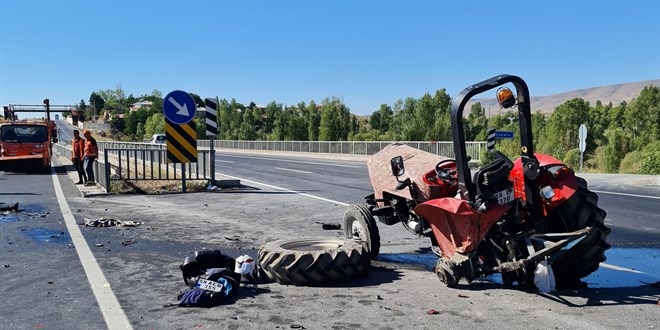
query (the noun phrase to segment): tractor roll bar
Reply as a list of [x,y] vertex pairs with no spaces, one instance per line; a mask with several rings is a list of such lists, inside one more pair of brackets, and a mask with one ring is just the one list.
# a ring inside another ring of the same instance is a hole
[[464,200],[475,201],[476,192],[476,184],[472,181],[465,144],[465,136],[463,122],[463,112],[466,104],[474,96],[508,83],[512,83],[516,89],[520,129],[521,151],[522,160],[525,176],[525,180],[527,203],[533,203],[537,199],[529,188],[538,175],[538,162],[534,154],[533,140],[531,124],[530,95],[527,85],[523,79],[515,75],[502,74],[469,86],[459,93],[452,101],[451,121],[457,169],[459,190]]

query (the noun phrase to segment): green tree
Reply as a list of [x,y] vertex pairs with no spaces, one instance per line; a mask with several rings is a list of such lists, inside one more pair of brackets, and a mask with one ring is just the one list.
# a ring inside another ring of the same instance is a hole
[[89,98],[89,104],[91,105],[91,109],[87,109],[85,114],[87,119],[88,118],[92,118],[95,113],[97,115],[100,114],[103,109],[105,105],[105,101],[100,95],[95,92],[92,92]]
[[165,133],[165,119],[162,113],[156,113],[149,116],[145,123],[144,128],[146,137],[150,137],[154,134],[161,134]]
[[321,117],[317,106],[312,99],[307,106],[307,113],[308,117],[307,121],[308,133],[308,137],[309,141],[319,141],[319,133]]
[[145,139],[145,133],[144,126],[143,122],[139,122],[137,125],[135,136],[135,139],[139,142],[140,142]]
[[319,135],[319,141],[342,141],[347,140],[350,129],[350,111],[340,99],[334,97],[324,99],[321,105],[321,115]]
[[467,126],[465,135],[466,141],[472,141],[477,140],[477,136],[484,140],[485,136],[487,121],[485,110],[479,101],[471,106],[466,125]]
[[580,98],[575,98],[564,103],[557,107],[548,121],[546,127],[543,141],[537,151],[545,152],[559,159],[563,159],[567,151],[578,147],[579,142],[578,135],[578,129],[581,124],[588,123],[590,110],[589,103]]

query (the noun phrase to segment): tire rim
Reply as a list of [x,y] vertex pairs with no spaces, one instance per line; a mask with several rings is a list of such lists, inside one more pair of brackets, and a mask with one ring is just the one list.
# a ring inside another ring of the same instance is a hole
[[351,229],[352,231],[353,237],[356,237],[363,241],[368,242],[367,234],[365,228],[361,225],[359,221],[353,221],[351,225]]
[[296,251],[325,251],[330,250],[337,249],[343,246],[343,241],[337,240],[330,239],[326,240],[304,240],[283,244],[280,246],[284,249]]

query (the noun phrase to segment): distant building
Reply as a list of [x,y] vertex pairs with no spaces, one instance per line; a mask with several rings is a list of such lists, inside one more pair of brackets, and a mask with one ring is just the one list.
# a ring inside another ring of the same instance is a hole
[[130,107],[130,112],[133,112],[138,110],[142,108],[149,107],[153,105],[153,102],[149,101],[141,101],[139,102],[133,103]]

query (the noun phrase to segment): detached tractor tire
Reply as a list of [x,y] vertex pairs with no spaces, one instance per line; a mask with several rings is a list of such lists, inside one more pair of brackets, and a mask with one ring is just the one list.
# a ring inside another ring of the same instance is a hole
[[582,286],[580,280],[597,270],[600,262],[606,261],[605,251],[611,247],[606,240],[611,230],[603,224],[607,213],[597,205],[598,197],[595,193],[588,190],[586,181],[578,177],[578,188],[574,195],[565,203],[553,211],[550,215],[548,232],[569,232],[591,227],[590,233],[568,251],[558,257],[552,264],[557,288],[574,288]]
[[362,240],[367,245],[371,259],[376,259],[380,250],[380,234],[376,222],[369,209],[364,205],[351,204],[344,215],[344,231],[346,238],[350,238]]
[[320,237],[316,238],[286,239],[267,243],[261,246],[258,253],[258,263],[261,275],[280,284],[287,284],[303,286],[316,286],[349,281],[365,275],[370,267],[369,251],[363,242],[350,239]]

